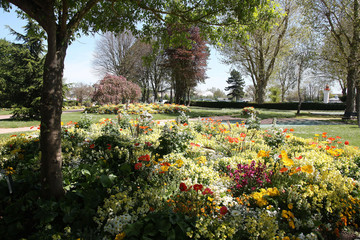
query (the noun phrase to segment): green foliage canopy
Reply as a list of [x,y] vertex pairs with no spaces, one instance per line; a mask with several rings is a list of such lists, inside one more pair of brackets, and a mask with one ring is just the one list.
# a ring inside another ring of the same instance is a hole
[[22,111],[16,111],[15,115],[22,113],[20,117],[31,118],[39,118],[40,114],[40,101],[42,82],[44,59],[42,54],[43,50],[41,29],[32,21],[29,21],[25,28],[25,35],[20,34],[11,29],[12,34],[16,36],[16,40],[23,41],[23,44],[18,44],[9,42],[4,39],[0,39],[0,101],[3,107],[12,107],[26,109]]

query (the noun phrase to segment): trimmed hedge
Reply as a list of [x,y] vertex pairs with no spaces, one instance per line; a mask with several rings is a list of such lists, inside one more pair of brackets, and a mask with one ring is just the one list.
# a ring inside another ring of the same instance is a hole
[[[212,108],[239,108],[250,107],[267,109],[290,110],[297,110],[298,103],[294,102],[284,103],[269,103],[259,104],[247,102],[214,102],[192,101],[191,106],[205,107]],[[345,103],[307,103],[301,103],[301,110],[345,110]]]

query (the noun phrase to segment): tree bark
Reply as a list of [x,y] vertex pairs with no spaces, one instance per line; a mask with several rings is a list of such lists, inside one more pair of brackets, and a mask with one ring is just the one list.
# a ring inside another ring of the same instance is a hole
[[360,128],[360,82],[358,82],[356,89],[356,102],[357,118],[357,123]]
[[261,104],[265,102],[265,93],[267,82],[263,81],[259,81],[256,87],[256,97],[255,102],[259,104]]
[[62,91],[62,83],[64,63],[67,47],[66,41],[63,40],[58,37],[56,25],[54,23],[54,26],[47,29],[48,37],[48,51],[46,57],[44,68],[43,85],[41,103],[42,101],[41,118],[40,145],[41,149],[41,179],[43,195],[57,198],[61,198],[65,193],[63,187],[62,165],[61,146],[61,119],[63,98]]
[[[357,79],[356,78],[356,70],[357,72],[355,65],[356,65],[356,61],[354,57],[354,59],[349,58],[348,61],[348,66],[347,85],[346,105],[345,111],[343,117],[343,119],[350,119],[355,109],[355,103],[354,105],[355,95],[355,83]],[[356,57],[356,52],[355,55]]]
[[357,0],[353,1],[353,10],[354,14],[353,18],[354,20],[352,36],[352,40],[350,44],[350,50],[349,55],[347,58],[347,68],[348,72],[347,79],[347,89],[346,108],[342,119],[350,119],[355,109],[355,100],[356,96],[355,93],[355,89],[358,79],[358,72],[357,54],[359,50],[359,40],[360,23],[358,11],[359,11],[359,4]]

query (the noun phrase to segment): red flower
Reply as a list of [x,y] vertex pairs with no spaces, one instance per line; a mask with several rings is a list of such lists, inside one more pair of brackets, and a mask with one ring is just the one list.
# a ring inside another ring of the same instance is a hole
[[194,190],[198,191],[199,189],[201,191],[203,187],[204,186],[200,184],[196,184],[193,186]]
[[280,173],[286,172],[288,169],[289,168],[284,167],[280,169]]
[[140,143],[136,143],[133,145],[138,146],[139,146]]
[[90,147],[90,149],[93,149],[95,146],[95,144],[91,144]]
[[302,159],[302,156],[298,156],[300,157],[296,157],[294,158],[299,160]]
[[179,186],[180,190],[181,192],[182,190],[182,192],[187,190],[187,187],[185,183],[180,183],[180,188]]
[[199,144],[191,143],[190,144],[191,146],[196,147],[200,147],[200,145]]
[[135,166],[135,170],[138,170],[142,167],[142,163],[136,163]]
[[344,143],[345,145],[349,145],[349,141],[345,141]]
[[146,155],[143,155],[138,158],[139,161],[148,161],[146,162],[150,161],[150,157],[147,153]]
[[153,145],[149,142],[145,142],[145,146],[146,145],[149,147]]
[[201,193],[204,195],[208,194],[212,194],[214,193],[210,190],[212,189],[207,188]]
[[107,149],[111,150],[111,146],[112,148],[111,144],[107,144],[108,148],[107,146]]
[[221,215],[225,215],[228,211],[228,210],[226,206],[222,206],[220,209],[220,213]]

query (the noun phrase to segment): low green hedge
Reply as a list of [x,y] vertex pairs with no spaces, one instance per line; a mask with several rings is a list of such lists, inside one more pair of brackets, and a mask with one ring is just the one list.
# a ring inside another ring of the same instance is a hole
[[[297,102],[281,103],[267,103],[259,104],[247,102],[208,102],[192,101],[191,106],[205,107],[212,108],[242,108],[251,106],[255,108],[271,109],[288,110],[297,110],[298,104]],[[306,102],[301,104],[301,110],[345,110],[345,103],[310,103]]]

